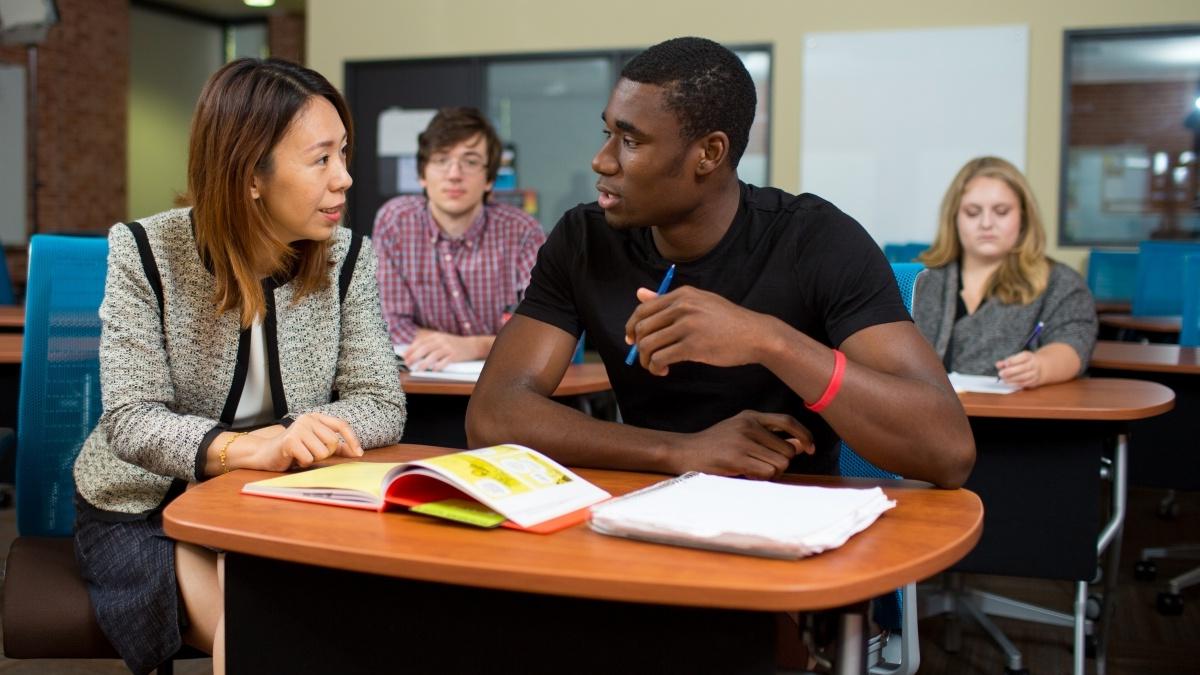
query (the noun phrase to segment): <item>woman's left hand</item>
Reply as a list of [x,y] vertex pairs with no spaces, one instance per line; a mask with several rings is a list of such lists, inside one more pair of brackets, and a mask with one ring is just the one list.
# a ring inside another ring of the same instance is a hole
[[1004,382],[1026,389],[1035,388],[1043,383],[1042,361],[1038,354],[1028,351],[1022,351],[995,363],[999,376]]

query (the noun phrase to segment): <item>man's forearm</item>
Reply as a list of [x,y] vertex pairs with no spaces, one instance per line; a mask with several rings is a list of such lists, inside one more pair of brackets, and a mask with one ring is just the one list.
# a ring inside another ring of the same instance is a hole
[[[847,359],[840,389],[821,414],[847,444],[876,465],[899,474],[952,487],[964,481],[974,460],[974,445],[971,430],[955,393],[942,382],[944,375],[921,349],[929,350],[925,345],[892,344],[889,349],[912,355],[918,362],[910,372],[886,372],[873,362],[875,344],[855,344],[858,333],[843,344]],[[761,362],[810,404],[824,394],[833,373],[833,351],[780,321],[765,335]]]

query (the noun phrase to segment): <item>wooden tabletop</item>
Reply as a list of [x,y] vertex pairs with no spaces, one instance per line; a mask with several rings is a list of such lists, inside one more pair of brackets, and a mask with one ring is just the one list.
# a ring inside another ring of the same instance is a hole
[[1095,368],[1151,372],[1158,372],[1188,374],[1200,374],[1200,349],[1193,347],[1182,347],[1178,345],[1158,344],[1143,344],[1130,342],[1101,340],[1097,342],[1089,366]]
[[0,364],[20,364],[22,361],[24,333],[0,333]]
[[1136,316],[1125,313],[1103,313],[1098,315],[1099,323],[1111,327],[1145,332],[1164,333],[1180,333],[1182,326],[1182,320],[1180,315],[1151,316]]
[[1098,313],[1115,313],[1130,314],[1132,307],[1132,302],[1125,300],[1095,300],[1095,311]]
[[1088,420],[1123,421],[1142,419],[1158,415],[1173,409],[1175,396],[1173,391],[1162,384],[1140,380],[1115,378],[1083,378],[1062,383],[1006,394],[963,393],[958,395],[968,416],[1031,419]]
[[25,307],[22,305],[0,305],[0,328],[18,328],[23,329],[25,322]]
[[[569,396],[607,391],[611,388],[604,365],[599,363],[570,364],[553,396]],[[422,379],[403,372],[401,376],[402,387],[405,392],[411,394],[424,394],[470,396],[474,390],[475,382],[457,382],[442,380]]]
[[[864,600],[937,573],[953,564],[973,548],[981,533],[983,509],[978,496],[966,490],[940,490],[915,482],[799,476],[797,483],[849,486],[881,485],[899,505],[840,548],[794,562],[661,545],[599,535],[583,524],[548,536],[503,529],[483,530],[404,512],[379,513],[238,494],[243,484],[275,475],[241,469],[197,485],[168,505],[164,518],[166,533],[176,539],[236,552],[351,571],[470,586],[588,598],[674,605],[761,610],[806,610],[836,607]],[[663,479],[664,475],[581,469],[580,474],[616,496]],[[368,460],[404,461],[445,451],[430,446],[400,445],[368,452]]]

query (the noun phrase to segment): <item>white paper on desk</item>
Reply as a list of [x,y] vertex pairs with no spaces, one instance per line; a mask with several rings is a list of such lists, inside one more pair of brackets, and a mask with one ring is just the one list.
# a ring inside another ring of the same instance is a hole
[[596,532],[663,543],[783,558],[799,558],[841,546],[853,535],[867,528],[883,513],[897,505],[878,488],[861,489],[802,486],[714,476],[692,472],[593,507],[590,524]]
[[996,377],[987,375],[968,375],[955,372],[951,372],[947,375],[956,393],[979,393],[1008,394],[1020,390],[1017,386],[1004,382]]
[[[464,382],[476,382],[481,372],[485,362],[484,360],[471,360],[459,362],[449,363],[442,371],[419,370],[415,371],[410,370],[410,376],[425,379],[437,379]],[[394,353],[402,358],[410,346],[409,344],[394,344]]]

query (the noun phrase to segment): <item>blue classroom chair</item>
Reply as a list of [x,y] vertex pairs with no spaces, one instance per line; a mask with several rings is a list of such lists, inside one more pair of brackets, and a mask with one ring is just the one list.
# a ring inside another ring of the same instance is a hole
[[1132,315],[1140,316],[1178,315],[1182,314],[1184,281],[1183,277],[1184,259],[1187,255],[1200,254],[1200,243],[1169,241],[1144,241],[1139,244],[1135,290],[1132,306]]
[[[879,625],[899,634],[901,639],[898,661],[890,662],[881,655],[878,661],[870,667],[870,675],[911,675],[916,672],[920,661],[919,644],[917,627],[916,584],[910,583],[890,596],[877,599],[873,604],[874,618]],[[859,455],[843,442],[840,446],[839,457],[839,474],[845,476],[897,479],[902,476],[881,469]],[[906,310],[911,314],[916,281],[925,268],[922,263],[900,262],[891,264]],[[917,252],[923,251],[928,246],[923,246]]]
[[1180,345],[1186,347],[1200,347],[1200,254],[1186,256],[1184,266],[1184,298],[1182,310],[1182,322],[1180,338]]
[[1132,303],[1137,281],[1137,269],[1138,253],[1134,251],[1124,251],[1104,250],[1092,248],[1089,255],[1087,274],[1087,284],[1096,302],[1107,302]]
[[16,459],[16,499],[18,535],[9,552],[4,583],[3,625],[5,655],[11,658],[114,658],[118,656],[97,626],[86,587],[78,573],[71,536],[74,520],[72,464],[101,411],[98,350],[100,333],[98,310],[103,295],[107,252],[107,239],[35,234],[30,243],[25,329],[21,372]]
[[[1180,347],[1200,347],[1200,255],[1187,255],[1184,264],[1184,293]],[[1157,573],[1156,559],[1168,558],[1195,559],[1200,556],[1200,543],[1182,543],[1159,547],[1148,547],[1143,549],[1134,571],[1138,579],[1152,580]],[[1200,567],[1195,567],[1166,581],[1166,590],[1159,592],[1156,598],[1156,606],[1160,613],[1171,616],[1182,615],[1184,601],[1182,593],[1186,588],[1200,584]]]
[[911,263],[916,262],[918,256],[931,246],[926,243],[910,243],[901,244],[897,243],[891,244],[885,244],[884,249],[885,256],[889,263]]

